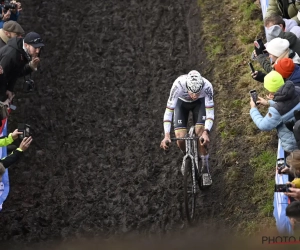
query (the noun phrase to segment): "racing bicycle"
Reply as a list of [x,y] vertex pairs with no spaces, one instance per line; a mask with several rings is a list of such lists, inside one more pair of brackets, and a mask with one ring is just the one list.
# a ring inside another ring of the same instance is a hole
[[206,169],[202,164],[201,159],[199,162],[198,152],[198,148],[199,138],[202,139],[201,142],[203,142],[203,139],[196,136],[195,131],[195,127],[193,126],[189,129],[189,133],[185,137],[179,138],[171,138],[171,141],[181,140],[185,140],[186,150],[186,154],[184,155],[181,170],[184,180],[184,195],[185,211],[188,222],[191,226],[195,221],[196,198],[198,193],[197,184],[198,184],[200,190],[203,190],[207,187],[203,185],[203,174],[207,174]]

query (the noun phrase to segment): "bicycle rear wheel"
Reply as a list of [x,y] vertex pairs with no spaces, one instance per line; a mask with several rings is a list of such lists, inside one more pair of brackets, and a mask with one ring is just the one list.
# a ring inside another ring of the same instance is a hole
[[196,193],[195,193],[192,168],[192,162],[191,158],[187,157],[185,161],[184,181],[184,197],[185,209],[188,222],[190,225],[194,222],[195,216],[196,197]]

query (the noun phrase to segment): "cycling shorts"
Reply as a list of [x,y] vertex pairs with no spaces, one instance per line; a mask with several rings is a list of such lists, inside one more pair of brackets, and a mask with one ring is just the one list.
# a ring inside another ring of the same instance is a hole
[[178,99],[174,112],[174,121],[173,119],[174,124],[174,128],[175,130],[182,129],[186,129],[189,115],[190,110],[191,111],[193,115],[193,121],[195,125],[204,125],[206,118],[205,102],[205,98],[203,97],[204,98],[200,98],[195,101],[191,102],[185,102],[180,99]]

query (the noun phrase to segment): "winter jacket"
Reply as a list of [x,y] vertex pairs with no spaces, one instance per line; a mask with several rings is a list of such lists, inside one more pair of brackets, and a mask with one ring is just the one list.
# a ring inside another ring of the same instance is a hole
[[276,14],[281,16],[284,18],[291,19],[295,20],[298,24],[299,26],[300,22],[299,19],[297,17],[298,10],[300,10],[300,1],[298,0],[269,0],[268,7],[266,13],[266,17],[271,16],[269,15]]
[[7,45],[6,45],[0,49],[0,65],[2,66],[4,73],[0,75],[0,97],[3,101],[3,94],[5,95],[6,89],[13,92],[15,83],[16,83],[18,77],[21,77],[29,74],[34,71],[28,64],[31,59],[31,57],[24,51],[23,46],[23,38],[14,37],[8,40]]
[[11,166],[11,165],[15,163],[20,159],[23,154],[23,151],[22,150],[18,148],[19,149],[14,150],[11,154],[4,158],[0,159],[0,163],[2,163],[5,168],[7,168]]
[[300,98],[298,94],[295,90],[294,84],[290,81],[286,81],[284,85],[275,93],[273,101],[270,101],[270,106],[267,113],[265,117],[262,116],[259,111],[256,107],[250,109],[250,115],[253,121],[260,130],[265,131],[269,131],[276,128],[278,136],[282,143],[282,147],[285,151],[290,152],[297,149],[297,144],[293,132],[286,127],[285,122],[289,121],[294,119],[294,110],[300,110],[300,104],[299,102]]
[[293,72],[287,80],[289,80],[293,82],[295,86],[299,86],[300,88],[300,69],[299,64],[298,66],[296,63],[295,68]]

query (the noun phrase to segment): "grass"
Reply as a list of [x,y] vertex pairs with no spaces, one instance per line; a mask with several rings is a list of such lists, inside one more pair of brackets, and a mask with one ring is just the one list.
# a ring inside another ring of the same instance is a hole
[[[246,234],[250,234],[265,226],[275,225],[272,217],[273,207],[274,173],[276,160],[277,142],[276,131],[268,132],[260,132],[249,116],[250,104],[249,90],[256,89],[260,96],[264,95],[263,85],[255,81],[251,78],[248,64],[253,47],[253,41],[259,37],[263,37],[263,26],[261,8],[251,0],[226,0],[222,1],[212,0],[197,0],[201,10],[202,34],[206,55],[206,59],[210,64],[209,70],[202,72],[213,84],[216,95],[215,102],[216,106],[214,138],[217,142],[214,147],[216,151],[224,173],[224,182],[230,187],[223,192],[228,197],[236,197],[233,193],[234,187],[238,186],[239,193],[243,194],[243,198],[228,200],[228,207],[232,207],[232,202],[237,210],[243,211],[245,219],[229,210],[224,212],[238,223],[237,229],[243,229]],[[262,69],[256,62],[252,62],[255,69]],[[265,109],[260,109],[263,115],[268,111]]]
[[250,162],[251,165],[254,169],[254,184],[252,187],[252,202],[258,205],[259,210],[262,216],[271,216],[273,211],[273,200],[275,180],[275,176],[274,175],[277,155],[270,151],[264,151],[256,157],[251,159]]

